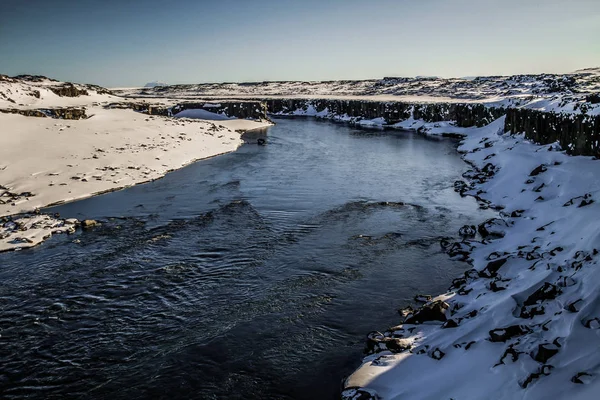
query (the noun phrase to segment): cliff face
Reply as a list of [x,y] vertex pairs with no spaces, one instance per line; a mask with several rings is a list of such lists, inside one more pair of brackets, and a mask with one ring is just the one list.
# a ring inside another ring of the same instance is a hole
[[132,109],[135,111],[145,113],[150,115],[169,116],[174,116],[185,110],[192,109],[200,109],[219,114],[242,119],[268,120],[267,109],[267,103],[259,101],[226,101],[213,103],[203,102],[186,102],[177,104],[172,106],[133,102],[121,102],[108,104],[105,108],[111,108]]
[[549,113],[526,109],[508,109],[505,126],[505,132],[519,133],[524,132],[527,138],[539,144],[548,144],[556,142],[571,155],[587,155],[600,157],[600,116],[590,116],[582,114],[563,114]]
[[433,103],[425,104],[402,102],[389,102],[354,100],[329,100],[325,99],[317,100],[293,99],[271,99],[266,101],[268,112],[274,114],[292,114],[297,110],[307,111],[311,106],[318,113],[326,112],[333,115],[346,115],[350,117],[367,119],[384,118],[387,125],[392,125],[410,118],[421,119],[427,122],[455,121],[459,127],[484,126],[505,114],[505,109],[501,107],[495,108],[486,107],[481,104],[451,103]]
[[48,117],[58,119],[76,120],[83,119],[87,119],[86,109],[82,107],[67,107],[65,108],[32,109],[0,109],[1,113],[17,114],[30,117]]
[[527,138],[541,144],[559,143],[569,154],[578,155],[600,156],[600,116],[591,116],[584,114],[575,114],[544,112],[526,108],[489,107],[483,104],[459,103],[429,103],[419,104],[403,102],[387,102],[356,100],[329,100],[283,99],[270,99],[266,101],[268,112],[275,114],[317,114],[330,117],[341,116],[369,119],[383,118],[386,125],[392,125],[410,118],[427,122],[454,121],[458,127],[484,126],[506,114],[505,132],[524,133]]

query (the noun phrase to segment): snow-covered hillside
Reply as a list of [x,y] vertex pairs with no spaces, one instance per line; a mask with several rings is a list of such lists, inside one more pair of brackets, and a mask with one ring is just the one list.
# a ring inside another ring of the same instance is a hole
[[53,107],[66,107],[81,106],[95,103],[120,100],[108,90],[97,85],[81,84],[76,84],[65,82],[61,82],[41,76],[34,76],[26,75],[14,77],[9,77],[4,75],[0,75],[0,108],[14,108],[19,109]]
[[[477,197],[483,205],[502,210],[497,218],[476,226],[460,229],[461,241],[442,241],[442,246],[449,255],[469,262],[473,268],[453,281],[449,292],[434,298],[417,310],[403,309],[404,323],[385,331],[370,333],[368,343],[370,355],[346,382],[345,399],[500,399],[596,399],[600,390],[600,254],[600,227],[596,221],[600,212],[600,163],[589,157],[569,157],[553,145],[538,146],[527,141],[523,136],[504,132],[502,118],[485,127],[456,129],[467,137],[459,149],[473,169],[465,174],[465,181],[455,182],[455,191]],[[446,131],[432,124],[428,127],[430,135]]]
[[152,97],[188,98],[211,97],[254,97],[258,98],[275,97],[330,98],[342,97],[419,102],[477,102],[500,106],[522,106],[546,111],[569,112],[583,112],[598,115],[600,107],[600,68],[592,68],[561,75],[550,74],[456,78],[447,79],[434,77],[404,78],[385,78],[377,80],[346,81],[301,82],[212,83],[208,84],[177,85],[142,89],[128,89],[116,90],[119,94],[127,96]]

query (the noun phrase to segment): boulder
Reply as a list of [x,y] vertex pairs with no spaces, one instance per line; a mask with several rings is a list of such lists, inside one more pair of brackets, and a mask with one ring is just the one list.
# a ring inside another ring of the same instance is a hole
[[433,321],[439,321],[444,322],[447,320],[446,313],[449,308],[449,306],[446,302],[439,300],[426,304],[423,306],[412,315],[408,317],[405,321],[406,324],[419,324],[424,322]]
[[88,220],[83,220],[81,223],[82,228],[85,229],[90,229],[99,225],[98,221],[86,219]]
[[515,325],[504,328],[500,328],[489,331],[490,341],[493,342],[505,342],[512,338],[516,337],[521,336],[530,332],[530,329],[525,326],[521,325]]

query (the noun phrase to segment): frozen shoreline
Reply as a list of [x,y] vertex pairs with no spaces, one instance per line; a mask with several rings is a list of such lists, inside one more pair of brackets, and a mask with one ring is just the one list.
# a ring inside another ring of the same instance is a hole
[[[214,120],[208,120],[151,116],[124,109],[107,109],[102,106],[120,98],[105,94],[92,93],[75,97],[59,97],[44,87],[56,82],[45,82],[33,84],[21,82],[0,82],[5,97],[0,106],[14,106],[24,110],[58,106],[77,106],[86,108],[87,119],[69,120],[26,116],[0,113],[2,132],[0,136],[0,218],[4,218],[0,230],[0,251],[35,246],[55,232],[67,231],[64,220],[33,216],[29,219],[19,216],[16,222],[7,216],[32,212],[50,205],[78,200],[161,178],[167,173],[199,160],[234,151],[242,144],[241,132],[268,127],[271,122],[234,119],[224,119],[216,113]],[[205,112],[202,118],[210,118],[210,113]]]
[[[456,184],[456,188],[466,194],[480,197],[485,202],[503,209],[500,219],[490,222],[477,232],[465,232],[463,241],[445,244],[446,250],[452,256],[468,259],[473,268],[454,281],[450,291],[433,299],[421,309],[406,312],[405,322],[382,333],[372,333],[367,341],[372,353],[345,382],[344,399],[370,398],[377,399],[482,399],[541,399],[552,398],[591,399],[597,396],[600,368],[598,349],[600,317],[600,277],[597,268],[600,229],[595,222],[600,212],[597,201],[600,191],[600,164],[590,157],[568,156],[554,145],[539,146],[529,142],[522,136],[503,132],[502,118],[484,128],[453,129],[466,137],[458,149],[474,170],[466,175],[473,185]],[[422,124],[430,134],[436,134],[449,129]]]

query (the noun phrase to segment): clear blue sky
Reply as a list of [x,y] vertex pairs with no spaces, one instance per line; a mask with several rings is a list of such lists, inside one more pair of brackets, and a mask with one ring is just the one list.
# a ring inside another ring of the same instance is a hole
[[133,86],[156,80],[174,83],[237,81],[354,79],[421,75],[460,76],[572,71],[584,67],[600,66],[600,0],[208,0],[42,0],[0,0],[0,73],[12,75],[23,73],[40,74],[63,80],[94,83],[106,86]]

